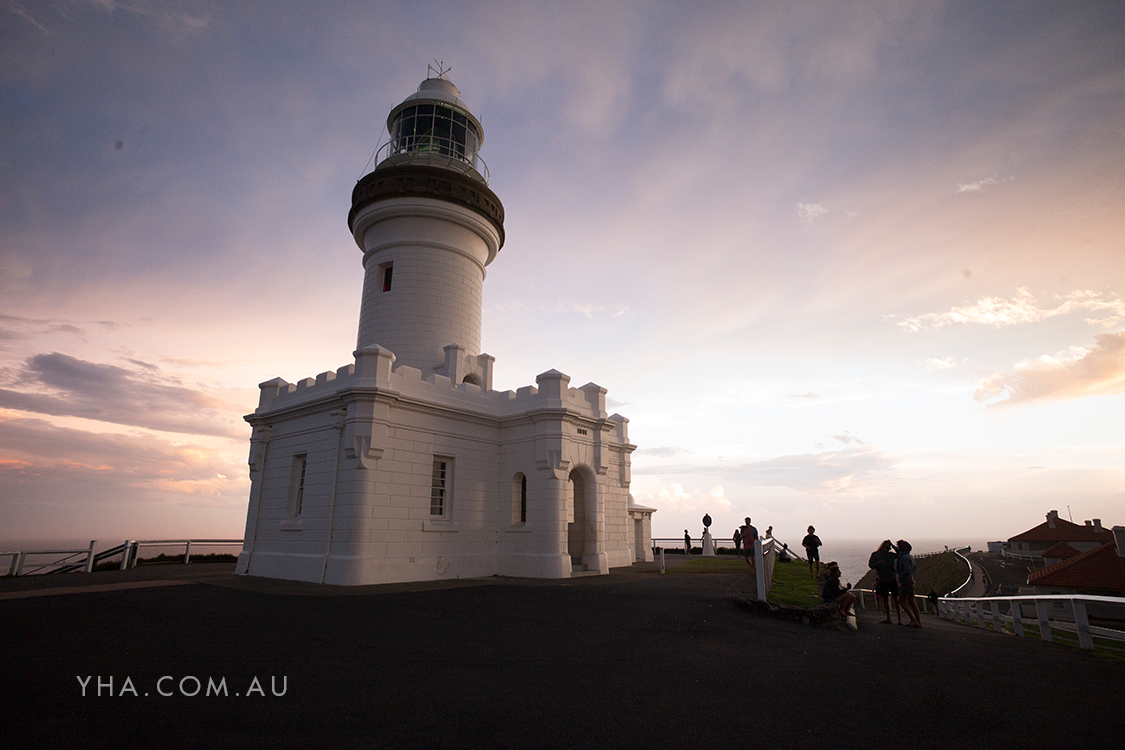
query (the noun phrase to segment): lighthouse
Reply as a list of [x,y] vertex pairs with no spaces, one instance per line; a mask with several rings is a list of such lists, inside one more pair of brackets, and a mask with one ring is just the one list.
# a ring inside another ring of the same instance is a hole
[[236,570],[242,574],[349,585],[500,575],[557,578],[608,573],[608,569],[651,560],[651,509],[634,504],[629,494],[631,445],[625,416],[605,412],[606,389],[592,382],[571,389],[569,376],[549,368],[533,385],[505,391],[493,390],[493,358],[482,351],[481,317],[486,271],[504,246],[504,207],[488,183],[488,170],[479,154],[485,130],[444,73],[438,73],[390,111],[387,120],[388,141],[378,149],[375,168],[355,185],[346,223],[361,253],[364,279],[354,360],[341,368],[291,383],[279,377],[261,383],[258,409],[245,418],[252,426],[249,462],[251,484],[243,549]]
[[[484,129],[460,97],[460,92],[447,78],[428,78],[419,89],[391,111],[386,124],[391,140],[380,150],[378,167],[355,186],[348,224],[363,255],[365,273],[357,347],[378,345],[394,351],[397,363],[419,368],[424,373],[440,372],[458,381],[486,385],[488,366],[477,362],[481,343],[481,311],[485,271],[504,244],[503,205],[487,184],[478,150],[484,140]],[[455,355],[446,355],[449,346],[456,347]]]

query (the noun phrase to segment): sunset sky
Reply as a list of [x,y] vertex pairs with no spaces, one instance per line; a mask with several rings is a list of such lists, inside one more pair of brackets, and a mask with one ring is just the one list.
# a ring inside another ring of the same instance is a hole
[[655,536],[698,535],[705,510],[724,536],[746,514],[793,545],[811,522],[824,538],[1006,538],[1039,523],[1048,510],[1125,525],[1125,4],[1118,2],[472,2],[322,3],[113,0],[0,2],[0,539],[239,537],[246,521],[248,426],[241,418],[257,405],[257,383],[279,376],[293,382],[352,361],[362,279],[361,256],[346,226],[351,190],[384,135],[385,117],[441,60],[486,131],[481,153],[506,212],[507,241],[485,281],[483,350],[496,357],[495,388],[518,389],[551,367],[609,389],[609,409],[630,418],[635,499],[655,508]]

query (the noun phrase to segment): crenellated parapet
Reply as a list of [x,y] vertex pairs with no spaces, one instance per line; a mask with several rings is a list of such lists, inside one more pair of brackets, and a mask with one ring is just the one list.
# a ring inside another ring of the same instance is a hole
[[356,363],[290,383],[278,377],[260,384],[259,408],[247,419],[256,422],[274,413],[300,409],[345,397],[348,393],[362,393],[501,419],[534,413],[555,412],[605,423],[619,438],[613,442],[627,441],[626,420],[618,415],[607,417],[605,406],[606,389],[592,382],[577,388],[569,387],[570,377],[553,369],[537,376],[536,386],[526,386],[515,390],[495,391],[473,383],[471,379],[479,379],[487,384],[491,383],[493,358],[486,354],[469,357],[457,347],[447,347],[447,364],[443,369],[461,377],[462,383],[437,372],[424,377],[420,369],[403,365],[394,368],[394,354],[383,348],[375,346],[355,351]]

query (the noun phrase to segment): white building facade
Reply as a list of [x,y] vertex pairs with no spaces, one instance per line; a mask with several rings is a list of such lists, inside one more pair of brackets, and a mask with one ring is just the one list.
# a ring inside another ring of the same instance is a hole
[[259,408],[245,419],[253,426],[249,459],[251,483],[244,547],[238,561],[238,573],[335,584],[353,585],[496,575],[563,578],[651,560],[651,509],[631,504],[628,419],[605,411],[605,389],[593,383],[571,389],[568,376],[551,369],[517,392],[492,390],[493,357],[480,352],[484,271],[504,245],[503,205],[487,185],[478,152],[484,131],[447,78],[430,78],[388,115],[389,143],[380,151],[381,161],[355,187],[348,224],[363,255],[365,274],[355,363],[293,384],[278,378],[261,384]]

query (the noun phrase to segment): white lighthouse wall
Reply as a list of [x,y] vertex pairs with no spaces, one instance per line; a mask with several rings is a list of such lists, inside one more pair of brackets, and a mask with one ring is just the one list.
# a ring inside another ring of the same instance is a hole
[[[354,225],[357,242],[363,245],[365,274],[357,348],[378,345],[395,352],[397,364],[419,368],[426,376],[444,363],[444,346],[457,343],[471,356],[480,353],[482,296],[485,267],[498,252],[499,238],[494,227],[472,211],[455,204],[429,198],[395,198],[370,205],[357,214]],[[383,274],[388,263],[393,267],[391,290],[383,291]]]
[[[393,356],[385,350],[357,351],[357,364],[292,385],[279,381],[263,384],[262,404],[252,417],[258,435],[269,430],[269,443],[251,448],[252,486],[245,547],[238,571],[264,576],[350,585],[500,575],[559,578],[571,576],[566,507],[567,487],[572,471],[586,482],[588,532],[580,563],[596,573],[631,564],[637,558],[627,502],[629,452],[625,419],[604,414],[604,390],[592,385],[570,390],[561,372],[540,375],[540,388],[522,388],[518,393],[487,391],[437,375],[424,379],[415,367],[389,368]],[[434,457],[453,459],[445,516],[437,519],[429,514]],[[521,522],[513,505],[513,480],[521,472],[528,480],[527,518]],[[294,512],[295,460],[306,459],[304,497],[300,514]]]

